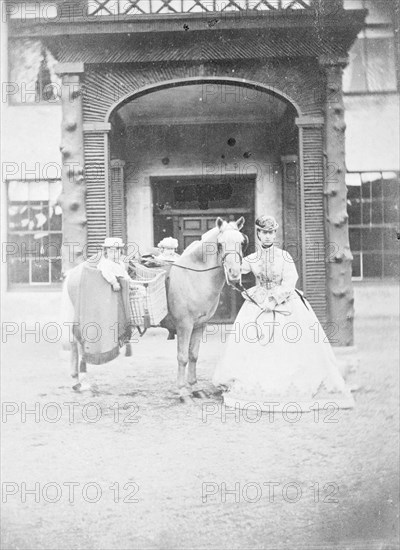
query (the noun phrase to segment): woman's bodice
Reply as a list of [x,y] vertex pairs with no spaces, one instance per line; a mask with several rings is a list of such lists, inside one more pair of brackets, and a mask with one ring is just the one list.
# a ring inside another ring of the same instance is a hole
[[283,264],[282,257],[278,258],[273,246],[269,249],[263,252],[259,265],[257,266],[255,274],[257,286],[261,286],[267,289],[271,289],[281,284],[283,277]]
[[259,251],[245,258],[245,262],[248,262],[250,269],[254,274],[256,278],[256,284],[260,286],[272,288],[282,283],[284,271],[284,257],[281,250],[273,246],[267,249],[259,249]]
[[257,252],[246,257],[243,261],[242,272],[247,273],[251,272],[255,275],[256,281],[256,285],[264,288],[269,291],[269,294],[276,298],[278,303],[287,298],[294,290],[298,277],[296,268],[292,258],[287,252],[277,247],[273,246],[267,249],[260,248]]

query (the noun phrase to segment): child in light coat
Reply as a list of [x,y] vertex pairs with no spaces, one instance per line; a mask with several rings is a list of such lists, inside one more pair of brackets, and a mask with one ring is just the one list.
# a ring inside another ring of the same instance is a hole
[[125,264],[121,257],[121,253],[124,246],[125,246],[121,238],[107,237],[103,244],[103,253],[97,267],[101,272],[104,278],[112,287],[114,291],[118,292],[121,288],[118,279],[123,278],[131,283],[133,282],[127,272]]

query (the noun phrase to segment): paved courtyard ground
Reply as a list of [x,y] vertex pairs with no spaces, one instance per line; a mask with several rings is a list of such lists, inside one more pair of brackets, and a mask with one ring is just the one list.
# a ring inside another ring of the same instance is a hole
[[[175,342],[166,340],[166,331],[152,329],[134,346],[132,358],[120,357],[108,365],[91,367],[90,373],[100,389],[97,395],[73,393],[68,365],[58,346],[28,334],[23,344],[20,333],[10,337],[3,347],[2,376],[3,407],[2,430],[2,518],[4,550],[63,549],[111,550],[118,549],[290,549],[351,548],[388,550],[398,548],[398,381],[399,338],[398,289],[381,286],[357,290],[358,306],[355,328],[359,364],[347,381],[358,388],[354,411],[322,411],[303,415],[295,423],[290,415],[226,414],[218,397],[189,408],[178,402],[175,384],[176,375]],[[55,318],[59,295],[36,295],[24,302],[20,296],[6,294],[2,322],[44,323]],[[198,370],[200,379],[210,391],[212,372],[223,347],[218,333],[202,345]]]

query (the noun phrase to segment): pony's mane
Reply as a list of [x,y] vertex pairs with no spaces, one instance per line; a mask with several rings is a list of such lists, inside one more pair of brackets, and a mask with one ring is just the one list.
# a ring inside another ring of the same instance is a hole
[[182,258],[186,257],[190,257],[191,259],[199,261],[199,260],[203,261],[203,246],[205,242],[215,243],[217,242],[217,238],[221,230],[223,231],[228,229],[237,230],[235,222],[228,222],[224,221],[221,228],[215,227],[209,230],[201,236],[201,240],[193,241],[183,252],[181,256]]
[[216,242],[219,230],[216,226],[205,233],[201,236],[201,240],[197,240],[190,243],[186,249],[182,253],[181,257],[190,257],[193,259],[198,259],[203,257],[203,246],[204,242]]

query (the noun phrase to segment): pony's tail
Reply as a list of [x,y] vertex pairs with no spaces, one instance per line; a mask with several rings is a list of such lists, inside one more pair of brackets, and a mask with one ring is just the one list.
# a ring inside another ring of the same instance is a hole
[[61,328],[61,338],[62,350],[67,351],[71,349],[72,339],[72,325],[75,316],[73,303],[72,302],[68,290],[68,285],[70,270],[66,275],[63,285],[61,296],[60,320]]

